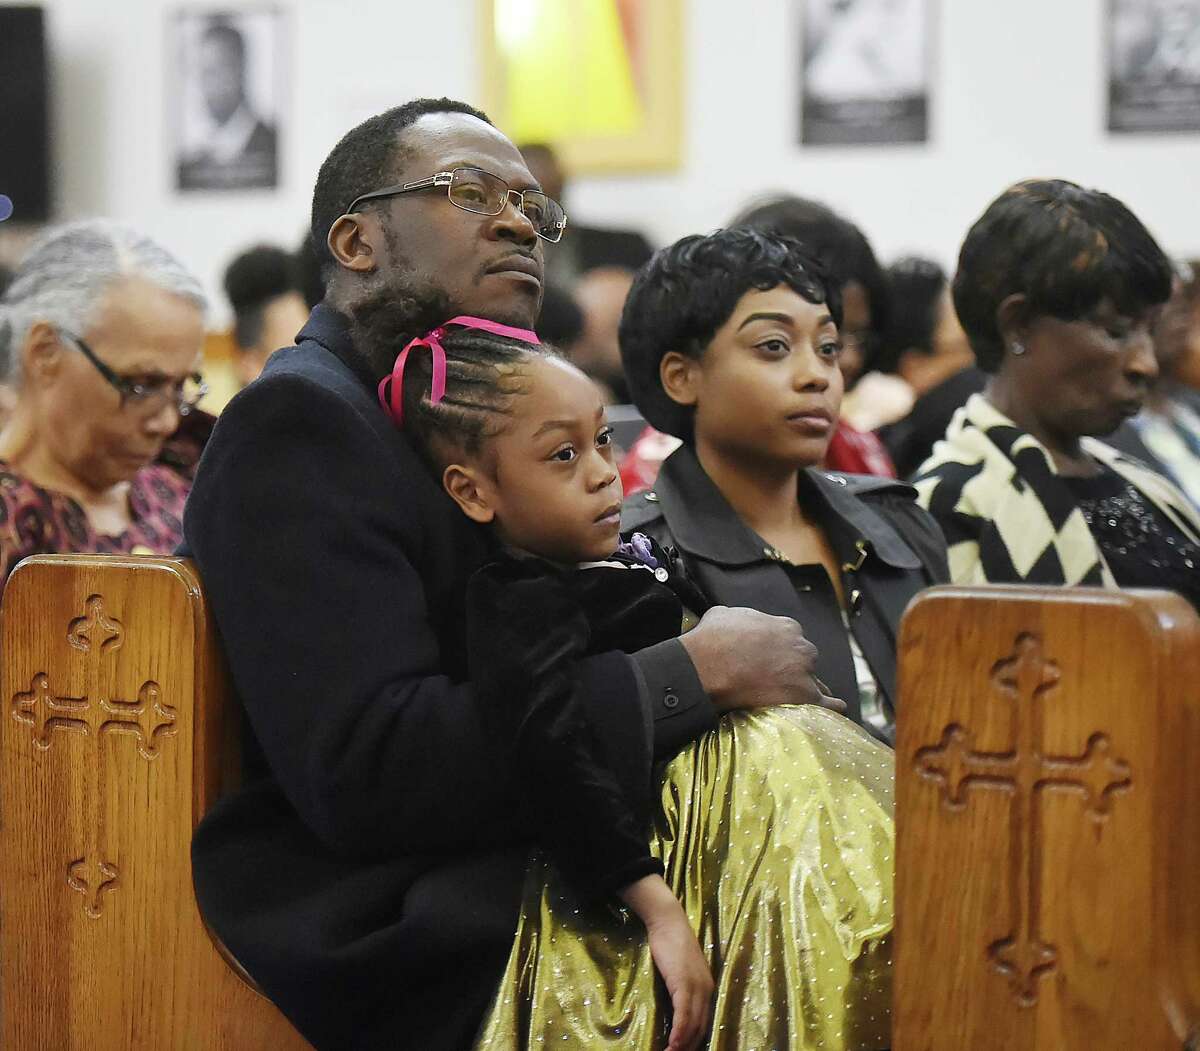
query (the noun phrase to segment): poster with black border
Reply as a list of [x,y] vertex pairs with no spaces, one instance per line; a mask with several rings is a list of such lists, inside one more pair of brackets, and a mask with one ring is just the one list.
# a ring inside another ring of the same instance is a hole
[[1109,0],[1107,7],[1108,94],[1108,130],[1119,133],[1200,132],[1200,0]]
[[800,143],[806,145],[921,143],[928,140],[932,14],[933,0],[801,0],[803,38],[800,113]]
[[283,54],[284,12],[274,7],[230,9],[189,8],[174,12],[170,20],[168,93],[176,188],[182,191],[214,191],[276,188],[279,181],[280,118],[284,107]]

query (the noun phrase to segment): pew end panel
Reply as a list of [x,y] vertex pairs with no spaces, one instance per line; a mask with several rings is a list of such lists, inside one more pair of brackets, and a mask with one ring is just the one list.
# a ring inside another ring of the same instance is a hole
[[1015,587],[940,587],[915,599],[902,624],[899,654],[894,1051],[1118,1051],[1190,1047],[1200,1029],[1200,900],[1195,891],[1200,849],[1200,621],[1186,600],[1169,593]]
[[191,832],[232,775],[229,746],[236,738],[237,718],[216,630],[194,569],[181,559],[127,556],[37,556],[21,563],[9,578],[0,615],[0,949],[0,1046],[13,1051],[154,1048],[211,1051],[302,1051],[310,1047],[273,1006],[257,992],[206,929],[195,902],[190,861]]

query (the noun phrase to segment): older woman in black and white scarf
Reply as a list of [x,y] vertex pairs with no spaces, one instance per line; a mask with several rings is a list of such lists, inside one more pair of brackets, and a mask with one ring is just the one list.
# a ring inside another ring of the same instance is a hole
[[1171,291],[1171,264],[1140,221],[1116,198],[1060,180],[1021,182],[1001,195],[970,230],[962,248],[954,288],[955,307],[981,367],[992,375],[986,389],[962,408],[915,478],[920,497],[946,534],[952,579],[960,583],[1008,582],[1174,588],[1200,608],[1200,516],[1170,480],[1097,440],[1140,411],[1158,373],[1151,331]]

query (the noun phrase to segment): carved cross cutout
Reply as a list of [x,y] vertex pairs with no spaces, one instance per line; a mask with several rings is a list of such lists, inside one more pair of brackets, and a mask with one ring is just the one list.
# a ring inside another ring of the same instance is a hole
[[1045,659],[1041,638],[1025,632],[1016,638],[1013,654],[997,662],[991,673],[991,688],[1010,703],[1013,749],[1001,753],[974,750],[972,732],[958,724],[947,725],[938,744],[917,750],[914,767],[923,777],[939,784],[945,806],[956,811],[965,808],[968,788],[994,788],[1010,794],[1010,885],[1012,926],[1010,934],[988,946],[987,955],[998,971],[1008,977],[1018,1002],[1027,1006],[1037,1001],[1037,981],[1058,966],[1057,948],[1042,938],[1039,921],[1041,902],[1041,794],[1048,789],[1068,790],[1083,795],[1087,817],[1099,824],[1107,819],[1114,796],[1132,786],[1129,764],[1112,756],[1110,739],[1103,733],[1091,734],[1081,756],[1050,756],[1043,754],[1040,714],[1032,710],[1035,704],[1044,704],[1060,682],[1058,663]]
[[120,700],[111,686],[116,654],[125,641],[124,625],[105,611],[103,598],[96,594],[87,599],[83,616],[73,619],[67,627],[68,646],[84,655],[86,692],[80,697],[56,696],[47,673],[41,671],[32,677],[29,690],[16,693],[11,702],[12,718],[31,727],[33,741],[38,750],[49,751],[58,730],[94,739],[94,762],[88,766],[87,792],[92,810],[89,837],[82,856],[69,860],[66,872],[67,886],[83,896],[86,915],[95,919],[102,913],[103,895],[119,886],[120,869],[108,855],[105,832],[107,762],[103,740],[108,733],[134,736],[140,756],[150,762],[158,756],[161,741],[177,733],[175,709],[162,702],[159,684],[147,679],[138,689],[136,701]]

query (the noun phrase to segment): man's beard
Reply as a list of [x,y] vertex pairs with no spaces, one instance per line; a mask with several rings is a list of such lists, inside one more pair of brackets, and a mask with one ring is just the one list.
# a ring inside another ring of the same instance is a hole
[[[390,374],[397,356],[412,339],[422,336],[445,321],[464,313],[461,303],[455,304],[446,291],[415,277],[415,269],[403,251],[399,236],[389,227],[385,227],[385,234],[394,269],[392,280],[368,292],[349,309],[351,336],[356,350],[379,378]],[[524,328],[528,321],[520,312],[499,311],[489,314],[490,320]]]
[[399,287],[382,287],[368,294],[355,305],[350,313],[351,336],[355,349],[378,377],[390,374],[398,354],[412,339],[422,336],[457,313],[448,295],[442,290],[430,287],[420,288],[412,285]]

